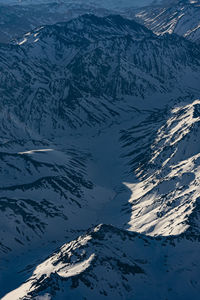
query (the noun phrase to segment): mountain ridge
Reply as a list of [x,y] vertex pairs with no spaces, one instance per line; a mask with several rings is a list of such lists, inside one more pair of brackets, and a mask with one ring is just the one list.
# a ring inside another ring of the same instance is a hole
[[14,45],[0,45],[0,88],[1,92],[0,141],[1,184],[0,211],[0,251],[3,258],[0,262],[1,299],[53,299],[106,299],[146,299],[150,295],[152,299],[185,299],[198,297],[200,284],[199,279],[199,165],[200,104],[199,95],[200,51],[196,44],[174,34],[158,36],[134,21],[126,20],[120,16],[109,16],[102,18],[90,15],[85,15],[69,22],[36,29],[28,33]]

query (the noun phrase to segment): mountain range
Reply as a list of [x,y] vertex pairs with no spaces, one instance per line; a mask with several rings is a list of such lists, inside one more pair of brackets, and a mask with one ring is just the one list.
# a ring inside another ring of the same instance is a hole
[[[96,1],[49,1],[39,0],[37,1],[14,1],[14,5],[8,5],[8,1],[4,2],[0,1],[0,12],[1,16],[0,25],[0,42],[4,43],[8,43],[20,37],[24,34],[38,27],[49,24],[50,25],[55,24],[58,22],[65,22],[82,15],[87,14],[94,14],[98,16],[107,16],[111,14],[119,14],[127,18],[136,20],[136,21],[145,25],[156,34],[158,35],[166,33],[175,33],[195,42],[199,42],[199,10],[200,4],[199,0],[191,1],[190,0],[154,1],[153,4],[149,1],[122,1]],[[140,4],[139,7],[135,4]]]
[[[200,124],[199,76],[200,72],[200,53],[198,41],[179,32],[165,32],[151,27],[144,17],[144,13],[135,10],[135,15],[108,14],[101,16],[87,13],[67,21],[36,27],[10,43],[0,43],[0,89],[1,93],[0,138],[0,256],[0,296],[3,300],[38,299],[149,299],[198,299],[200,289],[199,272],[199,215],[200,209],[199,186],[200,151],[199,146]],[[144,24],[136,23],[136,14]]]
[[150,29],[158,35],[162,35],[166,33],[175,33],[188,39],[199,44],[200,40],[200,24],[199,20],[200,10],[200,0],[194,1],[180,0],[182,1],[175,1],[171,4],[166,1],[166,4],[162,6],[156,6],[144,8],[135,13],[135,9],[131,14],[129,11],[129,14],[136,17],[136,20],[141,22]]

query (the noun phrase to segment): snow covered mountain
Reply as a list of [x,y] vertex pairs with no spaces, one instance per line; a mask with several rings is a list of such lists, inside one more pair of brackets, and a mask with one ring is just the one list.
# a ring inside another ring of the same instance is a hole
[[[119,16],[110,16],[102,18],[91,15],[85,15],[70,22],[47,26],[26,34],[22,39],[18,41],[18,45],[1,45],[0,50],[2,71],[0,78],[2,96],[2,106],[5,111],[2,115],[1,131],[6,137],[7,133],[15,135],[17,129],[16,124],[7,122],[7,118],[13,115],[17,118],[16,122],[23,124],[23,131],[32,131],[38,134],[42,134],[48,137],[53,131],[60,135],[62,130],[66,132],[66,127],[76,128],[84,124],[92,125],[110,120],[111,116],[118,116],[120,110],[126,110],[126,100],[133,96],[141,98],[158,93],[167,94],[173,89],[179,92],[183,89],[187,90],[198,87],[199,61],[199,48],[184,39],[177,36],[167,35],[159,38],[150,31],[133,21],[126,20]],[[10,103],[9,107],[3,104]]]
[[[94,14],[100,16],[105,16],[111,14],[120,14],[123,16],[135,19],[143,24],[156,33],[154,34],[175,33],[185,37],[193,41],[199,42],[199,14],[200,4],[199,0],[195,1],[184,0],[180,1],[154,1],[152,5],[150,1],[104,1],[80,1],[25,1],[15,2],[15,5],[8,5],[8,1],[4,2],[0,1],[0,13],[1,17],[0,24],[0,42],[7,43],[32,30],[37,27],[41,26],[70,20],[86,13]],[[145,6],[142,8],[137,8],[141,6]]]
[[198,298],[199,290],[199,154],[200,102],[199,97],[200,51],[197,45],[175,34],[156,35],[142,25],[117,15],[102,17],[87,14],[67,22],[40,27],[27,33],[14,44],[0,44],[0,88],[1,92],[0,139],[0,251],[2,259],[0,263],[0,298],[13,300],[26,299],[103,299],[147,299],[150,295],[157,300]]
[[101,16],[107,15],[112,12],[105,9],[84,4],[71,2],[44,2],[40,3],[36,2],[26,5],[20,5],[23,3],[21,2],[16,5],[5,5],[0,2],[0,13],[1,17],[0,22],[0,43],[8,43],[13,40],[36,28],[37,27],[50,24],[54,24],[58,22],[62,22],[70,20],[86,13],[90,13]]
[[[106,0],[108,1],[102,0],[73,0],[73,3],[75,3],[87,5],[93,5],[91,6],[98,7],[108,9],[122,8],[127,7],[141,7],[146,5],[150,5],[156,2],[157,3],[162,2],[162,0],[155,0],[157,1],[149,0],[124,0],[123,2],[119,0]],[[57,3],[61,2],[66,3],[72,3],[72,1],[70,0],[61,0],[63,1],[57,0],[1,0],[2,3],[16,5],[16,4],[25,5],[34,4],[53,3],[51,2]]]
[[194,1],[182,0],[180,1],[173,1],[169,3],[166,0],[166,5],[159,6],[155,7],[153,6],[139,10],[136,14],[136,16],[134,11],[132,15],[135,15],[137,20],[141,22],[150,29],[156,34],[161,35],[167,33],[175,33],[188,39],[195,42],[200,43],[200,0]]
[[[161,111],[153,114],[146,120],[132,127],[128,130],[123,132],[121,139],[127,152],[125,155],[128,159],[130,168],[136,175],[137,181],[132,184],[127,184],[128,188],[132,191],[132,195],[129,201],[131,208],[130,230],[139,232],[155,236],[161,234],[165,236],[180,234],[188,229],[193,233],[199,234],[199,162],[200,112],[200,101],[197,100],[187,105],[181,103],[176,106],[165,119],[164,115],[167,111]],[[128,204],[126,210],[130,210]]]
[[184,237],[180,240],[174,237],[166,238],[152,238],[142,235],[121,230],[109,225],[99,225],[84,235],[75,240],[70,243],[64,245],[35,269],[32,276],[21,286],[6,296],[1,300],[26,299],[118,299],[146,299],[149,297],[156,299],[187,299],[191,297],[198,299],[200,283],[197,279],[199,272],[199,260],[194,261],[194,257],[198,257],[199,249],[200,245],[198,241],[188,239]]

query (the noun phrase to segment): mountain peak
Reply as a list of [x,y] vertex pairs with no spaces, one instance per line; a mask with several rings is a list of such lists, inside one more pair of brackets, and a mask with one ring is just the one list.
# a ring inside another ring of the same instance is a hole
[[129,35],[136,39],[142,39],[147,36],[153,36],[153,33],[142,25],[138,23],[133,20],[126,19],[119,15],[111,15],[104,17],[100,17],[93,14],[85,14],[67,22],[58,23],[53,25],[49,25],[43,26],[24,35],[22,39],[18,40],[18,45],[31,44],[37,43],[40,39],[56,36],[62,40],[69,43],[71,39],[71,41],[84,43],[84,41],[94,41],[104,39],[108,36],[114,35],[115,36],[122,36]]

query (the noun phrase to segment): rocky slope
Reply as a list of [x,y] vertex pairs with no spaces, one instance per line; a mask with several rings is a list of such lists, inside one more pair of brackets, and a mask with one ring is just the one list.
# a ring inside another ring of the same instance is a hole
[[[124,0],[123,3],[121,1],[117,0],[107,0],[109,1],[102,0],[104,1],[96,0],[88,0],[86,5],[91,5],[94,7],[112,8],[116,8],[133,7],[133,6],[138,7],[151,4],[154,2],[155,4],[155,1],[151,0],[140,0],[142,1],[137,0],[131,1],[133,0]],[[21,6],[26,5],[33,4],[54,3],[61,3],[59,2],[68,3],[72,3],[70,0],[61,0],[63,1],[57,0],[9,0],[2,0],[2,3],[10,4],[11,5],[20,4]],[[74,0],[73,3],[85,5],[85,1],[83,0]],[[156,3],[162,2],[162,0],[157,0]]]
[[194,42],[200,43],[200,22],[199,18],[200,12],[200,0],[194,1],[183,0],[181,1],[166,1],[162,6],[144,8],[135,13],[126,12],[127,14],[134,15],[139,22],[141,22],[150,29],[156,34],[161,35],[168,33],[170,34],[175,33],[188,39]]
[[[128,162],[131,171],[135,173],[137,178],[134,183],[126,184],[132,192],[129,202],[131,206],[132,215],[129,224],[131,230],[155,236],[161,234],[166,236],[179,234],[190,228],[191,232],[199,233],[199,153],[200,121],[200,116],[199,111],[200,105],[200,101],[197,100],[192,103],[187,105],[180,103],[171,111],[169,115],[165,112],[153,113],[149,118],[126,131],[124,131],[121,138]],[[127,211],[131,210],[127,203]],[[165,113],[168,117],[163,117]]]
[[[156,34],[161,35],[167,33],[175,33],[199,44],[200,37],[199,39],[199,13],[200,5],[199,0],[195,1],[184,0],[178,1],[174,0],[170,1],[154,1],[153,5],[150,1],[122,1],[105,1],[107,2],[99,1],[87,1],[87,3],[84,1],[69,1],[22,1],[18,2],[14,1],[13,5],[8,5],[8,1],[2,2],[1,0],[0,7],[1,18],[0,23],[0,43],[8,43],[13,40],[32,30],[37,27],[60,22],[65,22],[79,16],[86,14],[94,14],[100,16],[106,16],[112,13],[120,14],[143,24],[153,31]],[[138,8],[138,6],[143,6],[142,8]]]
[[[173,90],[185,90],[198,87],[199,57],[199,48],[180,37],[168,35],[159,38],[144,27],[132,21],[126,20],[119,16],[110,16],[102,18],[91,15],[86,15],[72,21],[42,28],[27,34],[15,45],[1,45],[0,50],[1,68],[2,72],[0,78],[2,97],[2,108],[5,114],[2,114],[1,131],[5,136],[7,131],[15,133],[16,128],[6,128],[12,125],[6,121],[8,117],[13,119],[13,114],[17,118],[16,122],[23,124],[23,130],[31,130],[37,133],[49,136],[48,131],[60,132],[68,127],[77,127],[84,124],[92,125],[104,122],[112,116],[118,116],[121,109],[126,110],[127,105],[126,98],[131,106],[130,96],[141,98],[151,96],[155,93],[166,94]],[[10,104],[5,106],[5,102]]]
[[[0,249],[3,259],[0,263],[1,298],[5,299],[82,299],[133,299],[147,299],[150,294],[152,299],[188,299],[189,295],[196,299],[199,289],[199,265],[198,261],[199,241],[199,138],[200,105],[199,96],[200,50],[195,44],[174,34],[158,36],[136,22],[114,15],[102,18],[92,15],[85,15],[69,22],[46,26],[29,32],[15,43],[7,45],[0,45],[0,88],[1,92],[0,107],[0,164],[1,191],[0,202]],[[100,223],[112,225],[95,225]]]
[[0,25],[0,43],[8,43],[15,39],[20,37],[24,34],[40,26],[48,25],[52,25],[58,22],[65,22],[81,15],[88,13],[92,13],[96,15],[102,16],[110,14],[111,10],[99,7],[95,7],[92,5],[88,5],[75,2],[52,1],[32,2],[33,3],[16,2],[15,5],[8,5],[8,0],[3,4],[1,0],[0,5],[0,12],[1,16]]
[[194,240],[189,240],[184,237],[178,239],[173,237],[169,238],[151,238],[135,233],[131,233],[119,229],[109,225],[99,225],[82,236],[68,244],[64,245],[35,269],[32,276],[21,286],[3,298],[3,300],[20,299],[92,299],[133,299],[146,299],[150,297],[154,299],[187,299],[192,296],[194,299],[198,299],[198,292],[200,287],[200,283],[197,277],[199,273],[199,261],[193,257],[198,257],[200,244]]

